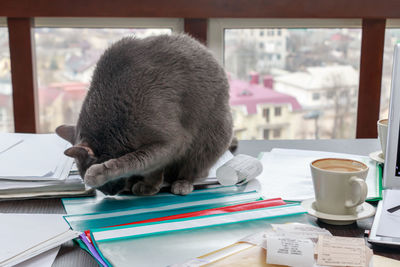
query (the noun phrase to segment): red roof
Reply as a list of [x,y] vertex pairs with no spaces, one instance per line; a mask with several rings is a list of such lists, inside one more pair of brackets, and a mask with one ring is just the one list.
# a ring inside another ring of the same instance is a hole
[[40,103],[46,105],[51,104],[61,93],[64,100],[81,100],[86,96],[88,84],[80,82],[66,82],[64,83],[53,83],[46,87],[39,88],[39,99]]
[[251,84],[245,81],[239,80],[230,80],[230,105],[234,106],[241,105],[246,105],[248,114],[257,114],[257,108],[256,108],[258,104],[291,104],[293,110],[299,110],[302,108],[295,97],[282,93],[276,91],[258,84]]
[[[232,106],[241,105],[246,105],[248,114],[253,114],[257,113],[256,105],[261,104],[291,104],[293,110],[299,110],[301,107],[297,100],[292,96],[282,93],[276,91],[258,84],[251,84],[245,81],[237,80],[229,80],[230,86],[230,103]],[[52,103],[61,93],[64,100],[82,100],[87,92],[88,84],[80,82],[67,82],[65,83],[55,83],[45,87],[41,87],[39,90],[39,99],[40,103],[46,105]]]

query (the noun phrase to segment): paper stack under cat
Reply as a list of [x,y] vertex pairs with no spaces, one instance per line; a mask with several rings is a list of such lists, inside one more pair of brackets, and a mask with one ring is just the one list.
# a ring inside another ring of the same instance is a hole
[[45,197],[73,196],[90,194],[93,190],[85,186],[80,176],[75,172],[71,170],[73,163],[73,159],[65,156],[62,152],[70,145],[55,134],[34,134],[0,133],[0,200],[11,199],[19,199]]

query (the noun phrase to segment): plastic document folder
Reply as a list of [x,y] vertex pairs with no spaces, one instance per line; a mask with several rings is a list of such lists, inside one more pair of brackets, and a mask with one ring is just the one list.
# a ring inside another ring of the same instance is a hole
[[119,266],[129,266],[133,264],[139,266],[165,266],[177,263],[181,263],[198,256],[231,244],[252,233],[265,230],[272,223],[281,223],[293,221],[306,222],[308,218],[303,215],[306,211],[298,204],[290,204],[288,205],[234,212],[225,214],[218,214],[165,221],[97,229],[92,229],[91,238],[98,252],[108,265]]
[[[129,208],[121,209],[112,209],[109,211],[70,215],[64,217],[74,230],[82,231],[94,228],[98,228],[122,224],[160,217],[201,210],[254,201],[262,199],[260,195],[256,192],[229,193],[221,192],[207,192],[206,188],[204,193],[190,194],[186,196],[176,196],[174,195],[162,197],[155,197],[152,203],[139,204],[145,197],[137,198],[137,204],[132,204]],[[146,197],[151,200],[152,197]]]
[[96,196],[92,197],[76,198],[63,198],[62,202],[68,215],[81,214],[86,214],[106,212],[136,207],[139,207],[151,205],[164,205],[164,203],[168,203],[175,202],[179,200],[185,201],[192,196],[214,194],[226,194],[230,195],[244,191],[244,187],[236,186],[227,186],[225,187],[220,186],[212,188],[195,190],[187,196],[181,196],[170,193],[161,193],[151,196],[120,195],[112,196],[107,196],[98,191]]
[[380,200],[382,197],[382,186],[381,182],[382,172],[377,163],[366,156],[319,151],[315,151],[288,149],[274,149],[270,152],[265,152],[259,157],[263,165],[263,171],[259,177],[249,182],[247,186],[246,190],[257,190],[266,198],[280,197],[285,200],[294,201],[300,201],[315,197],[312,181],[310,167],[310,163],[314,160],[321,158],[331,157],[340,158],[347,158],[363,162],[369,167],[369,171],[366,181],[368,188],[367,200]]
[[[193,212],[163,217],[130,223],[131,224],[139,224],[164,221],[177,219],[209,215],[226,213],[238,211],[248,210],[262,208],[285,205],[286,203],[280,199],[271,199],[269,200],[263,200],[252,202],[218,208],[202,210],[197,212]],[[85,231],[85,234],[81,235],[79,240],[77,241],[80,246],[94,257],[99,264],[103,266],[108,266],[105,262],[101,257],[91,242],[90,231]]]

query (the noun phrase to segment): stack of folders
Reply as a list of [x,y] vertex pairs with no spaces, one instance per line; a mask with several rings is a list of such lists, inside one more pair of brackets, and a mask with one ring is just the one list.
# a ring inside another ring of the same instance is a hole
[[245,192],[243,186],[236,186],[216,187],[197,190],[186,196],[179,196],[166,193],[161,193],[151,197],[125,196],[104,196],[99,193],[96,197],[84,198],[64,198],[63,203],[67,213],[66,220],[74,230],[84,231],[78,241],[81,247],[93,256],[101,266],[131,266],[133,262],[138,266],[166,266],[184,262],[195,257],[223,247],[235,242],[244,237],[255,232],[264,230],[269,227],[271,223],[283,223],[293,221],[307,222],[304,209],[298,204],[288,204],[279,198],[271,199],[263,199],[260,194],[255,191]]
[[0,200],[9,199],[45,197],[88,194],[90,190],[86,188],[80,176],[75,172],[70,172],[73,164],[73,159],[64,155],[63,151],[71,145],[54,134],[26,134],[0,133]]

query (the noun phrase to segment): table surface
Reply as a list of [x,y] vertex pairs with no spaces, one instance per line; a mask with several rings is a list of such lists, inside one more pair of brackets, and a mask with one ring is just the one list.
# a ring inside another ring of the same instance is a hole
[[[271,141],[265,140],[244,140],[239,142],[239,146],[236,153],[246,154],[256,156],[261,152],[269,151],[274,148],[283,148],[298,149],[315,150],[354,154],[367,155],[372,152],[379,150],[379,143],[377,139],[350,139],[346,140],[275,140]],[[49,199],[41,200],[37,199],[34,200],[4,201],[0,202],[0,212],[5,213],[43,213],[66,214],[60,199]],[[71,241],[62,245],[53,266],[69,266],[81,267],[98,266],[95,260]],[[365,237],[365,230],[369,230],[372,226],[373,218],[364,219],[350,225],[344,226],[339,226],[329,225],[319,221],[310,216],[310,220],[314,221],[321,227],[328,229],[333,235],[353,237]],[[400,250],[384,247],[372,246],[369,244],[376,254],[400,260]]]

